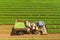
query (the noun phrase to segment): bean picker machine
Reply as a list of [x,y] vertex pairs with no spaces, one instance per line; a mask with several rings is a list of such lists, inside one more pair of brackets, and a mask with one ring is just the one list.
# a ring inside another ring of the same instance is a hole
[[43,34],[41,35],[47,34],[46,26],[44,22],[42,21],[37,22],[35,23],[31,23],[28,21],[16,20],[15,23],[14,27],[12,28],[11,35],[17,35],[30,34]]

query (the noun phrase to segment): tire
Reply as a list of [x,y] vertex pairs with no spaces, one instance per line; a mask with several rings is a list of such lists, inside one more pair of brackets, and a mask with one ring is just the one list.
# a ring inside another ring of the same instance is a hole
[[41,36],[43,34],[42,30],[41,32],[40,30]]
[[17,35],[23,35],[25,33],[22,31],[17,31]]
[[39,31],[34,31],[34,34],[39,34]]
[[35,29],[34,31],[33,29],[32,34],[37,34]]
[[13,26],[11,33],[11,37],[12,36],[16,34],[16,32]]

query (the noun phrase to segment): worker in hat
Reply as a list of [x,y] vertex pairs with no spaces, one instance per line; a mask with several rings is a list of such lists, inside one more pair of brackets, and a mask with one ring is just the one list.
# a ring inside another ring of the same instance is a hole
[[47,33],[46,27],[44,21],[39,21],[38,24],[39,27],[42,32],[42,34],[47,34]]

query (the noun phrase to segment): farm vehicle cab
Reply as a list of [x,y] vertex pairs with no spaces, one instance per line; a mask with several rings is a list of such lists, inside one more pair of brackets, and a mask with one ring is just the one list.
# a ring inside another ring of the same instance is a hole
[[47,32],[45,24],[43,21],[40,21],[36,23],[31,23],[27,21],[18,20],[17,19],[13,28],[12,27],[11,35],[17,35],[30,34],[47,34]]

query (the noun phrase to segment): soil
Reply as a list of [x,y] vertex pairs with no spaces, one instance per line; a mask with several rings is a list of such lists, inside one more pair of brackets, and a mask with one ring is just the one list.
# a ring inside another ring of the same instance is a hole
[[[47,34],[47,35],[40,35],[40,34],[36,35],[35,34],[14,35],[13,37],[17,37],[18,36],[18,37],[35,37],[36,36],[36,37],[50,37],[51,38],[51,37],[60,37],[60,34]],[[13,26],[13,25],[0,25],[0,30],[3,30],[2,32],[4,32],[4,30],[11,30]],[[2,36],[3,38],[9,38],[9,37],[12,37],[9,32],[7,35],[6,33],[0,33],[0,39]],[[58,39],[58,38],[55,38]],[[52,38],[53,39],[53,38]],[[60,39],[60,38],[59,39]]]

